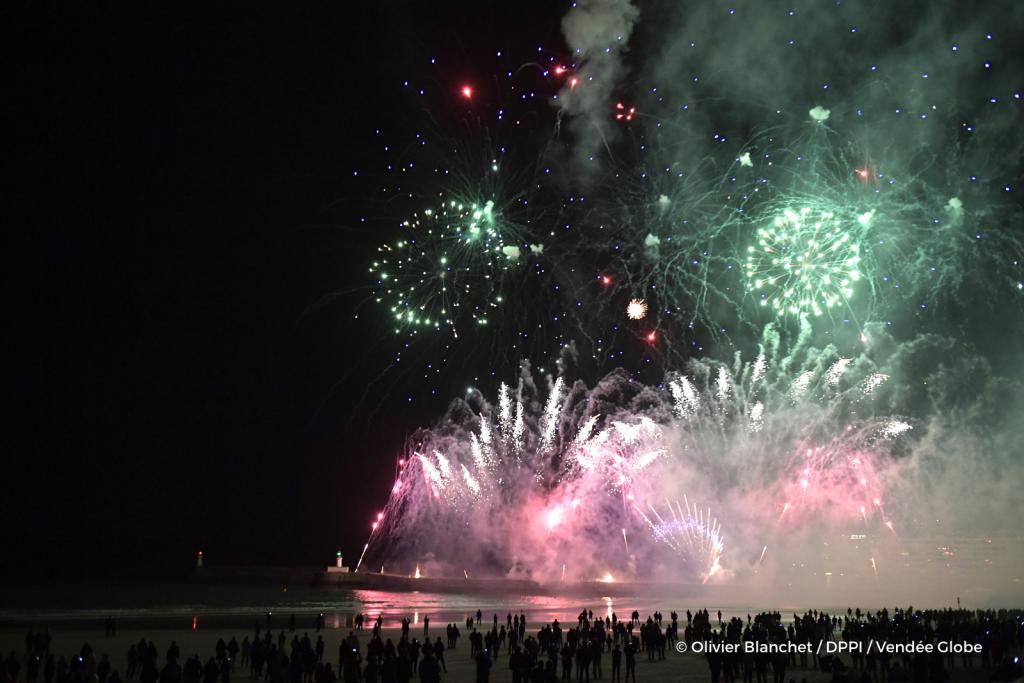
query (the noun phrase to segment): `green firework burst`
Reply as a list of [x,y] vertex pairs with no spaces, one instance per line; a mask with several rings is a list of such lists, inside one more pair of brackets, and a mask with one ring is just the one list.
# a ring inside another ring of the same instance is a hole
[[377,302],[389,306],[396,333],[406,329],[449,329],[456,334],[460,323],[487,325],[489,312],[501,304],[502,298],[496,289],[503,273],[519,261],[520,249],[507,235],[512,232],[502,220],[492,201],[468,202],[450,199],[422,211],[402,223],[403,238],[378,248],[380,255],[368,270],[376,276]]
[[853,231],[844,227],[833,212],[805,207],[798,210],[786,209],[772,221],[772,225],[757,229],[755,244],[749,246],[744,271],[747,291],[756,298],[761,306],[768,307],[777,315],[821,315],[847,304],[854,295],[856,284],[861,278],[861,247]]

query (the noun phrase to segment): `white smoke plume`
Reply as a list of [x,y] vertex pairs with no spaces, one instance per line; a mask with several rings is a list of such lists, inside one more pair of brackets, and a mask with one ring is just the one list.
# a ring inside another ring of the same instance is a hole
[[560,119],[566,117],[575,142],[575,155],[578,160],[589,160],[614,134],[612,110],[616,93],[627,72],[623,59],[635,23],[639,17],[639,10],[628,0],[578,0],[563,19],[562,30],[576,65],[576,86],[567,85],[560,91],[557,101]]

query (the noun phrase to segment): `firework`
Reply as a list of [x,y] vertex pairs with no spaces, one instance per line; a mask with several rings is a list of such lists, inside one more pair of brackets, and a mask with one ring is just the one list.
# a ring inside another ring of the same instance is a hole
[[[653,506],[649,506],[651,511],[658,521],[654,524],[649,517],[643,515],[650,526],[655,539],[666,544],[687,561],[696,565],[704,583],[721,571],[721,561],[724,545],[720,526],[717,519],[712,517],[710,511],[700,510],[695,503],[691,509],[688,499],[685,509],[676,500],[675,507],[666,499],[666,505],[670,519],[664,519]],[[642,512],[638,506],[637,511]]]
[[[545,395],[527,378],[516,387],[501,385],[495,412],[486,407],[467,423],[465,416],[418,435],[416,448],[385,510],[388,526],[383,541],[415,557],[429,552],[438,558],[444,551],[445,530],[462,535],[475,557],[502,557],[509,565],[496,569],[504,574],[520,564],[532,567],[537,576],[560,577],[563,564],[594,543],[610,543],[613,528],[630,555],[655,561],[661,547],[683,562],[694,581],[718,580],[736,570],[726,561],[723,528],[736,528],[739,538],[812,535],[821,524],[877,527],[895,532],[895,518],[885,503],[891,496],[886,471],[894,465],[891,450],[913,433],[909,422],[899,417],[865,415],[864,388],[878,373],[860,373],[853,362],[830,355],[831,351],[802,348],[797,355],[782,356],[766,351],[732,369],[712,362],[691,362],[687,374],[671,377],[659,394],[614,372],[585,396],[566,396],[564,378],[552,380]],[[715,495],[745,502],[721,518],[690,502],[677,488],[684,482],[730,482]],[[613,415],[579,413],[580,408],[608,393],[619,396]],[[609,567],[575,561],[571,564],[580,580]],[[766,502],[780,512],[774,517],[747,517],[742,510],[762,508]],[[627,536],[639,524],[650,529],[650,544],[639,543]],[[636,570],[623,565],[615,573],[634,576]],[[647,501],[675,501],[660,509]],[[769,333],[764,348],[778,347]],[[757,550],[749,547],[738,556],[750,557]],[[497,527],[487,526],[487,520],[501,520]],[[628,397],[646,397],[632,405]]]
[[516,266],[519,259],[519,246],[508,241],[509,228],[496,212],[493,200],[482,202],[464,202],[452,199],[424,210],[402,224],[406,237],[378,248],[380,256],[369,269],[376,277],[377,301],[389,308],[397,332],[406,329],[449,329],[457,336],[459,324],[488,325],[488,316],[504,303],[499,288],[503,274]]
[[778,314],[802,315],[811,314],[817,316],[846,304],[854,294],[855,284],[861,279],[860,264],[860,244],[848,226],[841,225],[832,212],[817,212],[805,206],[798,211],[787,209],[768,226],[758,229],[756,244],[749,246],[745,269],[747,289],[762,306],[767,306]]
[[[774,57],[791,67],[765,90],[747,87],[748,69],[696,70],[701,42],[637,52],[636,88],[615,79],[632,18],[612,46],[581,45],[570,66],[562,56],[530,56],[527,66],[498,69],[495,89],[461,84],[460,126],[489,131],[484,145],[445,144],[487,162],[450,182],[444,152],[428,156],[429,181],[414,184],[409,163],[386,196],[418,202],[371,268],[378,298],[400,333],[477,331],[489,356],[471,369],[480,376],[511,377],[522,358],[573,359],[558,372],[581,372],[580,378],[535,378],[525,369],[514,386],[501,383],[495,404],[456,405],[436,427],[417,433],[374,540],[389,562],[447,552],[443,539],[460,538],[459,553],[503,575],[534,572],[541,578],[631,577],[686,558],[692,579],[715,580],[754,561],[788,566],[787,547],[840,530],[905,537],[910,516],[896,490],[913,470],[914,444],[928,439],[928,420],[905,415],[943,397],[937,386],[954,362],[923,380],[899,365],[926,341],[932,309],[970,333],[985,307],[1014,322],[1022,306],[1019,171],[1011,129],[1015,104],[995,91],[972,103],[955,100],[959,87],[923,90],[939,80],[898,68],[876,68],[878,43],[850,43],[843,54],[856,68],[838,70],[826,83],[790,79],[800,62],[823,48],[814,30]],[[968,53],[982,60],[977,47],[920,43],[914,62],[942,64],[947,84],[968,84]],[[706,23],[721,45],[747,44],[737,21]],[[516,77],[523,72],[543,73],[538,110]],[[689,490],[715,502],[723,525],[704,508],[672,502]],[[626,548],[620,563],[592,560],[594,548]],[[504,126],[541,133],[506,146]],[[425,342],[427,355],[447,355],[455,345]],[[711,344],[732,354],[728,360],[702,357]],[[423,186],[445,190],[427,201],[414,193]],[[521,174],[505,151],[522,153]],[[723,553],[721,528],[729,530],[729,555]],[[789,28],[811,14],[790,12]],[[455,94],[448,80],[443,95],[449,107]],[[738,15],[759,16],[755,5]]]
[[615,106],[615,120],[622,122],[631,122],[636,114],[636,108],[619,102]]
[[646,316],[648,307],[646,302],[642,299],[632,299],[627,306],[626,313],[628,318],[634,320],[638,320],[642,319]]
[[560,410],[560,402],[564,381],[562,377],[558,377],[550,394],[547,401],[544,412],[544,418],[541,437],[541,444],[543,448],[550,448],[554,439],[557,426],[557,421]]

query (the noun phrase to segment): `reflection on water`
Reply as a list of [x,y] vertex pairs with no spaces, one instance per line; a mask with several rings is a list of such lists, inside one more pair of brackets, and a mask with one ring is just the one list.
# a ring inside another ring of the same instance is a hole
[[[267,613],[272,613],[272,628],[280,628],[294,615],[300,628],[312,628],[318,615],[323,614],[325,627],[339,629],[353,628],[355,615],[362,612],[370,625],[380,615],[385,628],[398,628],[403,617],[407,617],[419,628],[427,617],[438,626],[448,623],[463,623],[479,609],[485,622],[491,623],[495,614],[503,625],[507,614],[524,614],[531,625],[556,620],[574,624],[581,610],[593,610],[596,615],[609,618],[614,614],[626,619],[634,609],[646,616],[657,610],[664,614],[704,608],[730,616],[757,611],[744,605],[724,605],[722,600],[694,598],[636,597],[524,595],[508,594],[483,595],[338,589],[306,586],[176,584],[172,586],[132,584],[71,592],[55,587],[50,590],[38,585],[7,600],[0,600],[0,624],[19,624],[45,621],[49,624],[98,622],[112,616],[118,619],[120,626],[205,629],[233,625],[250,627],[255,623],[267,627]],[[776,606],[784,613],[791,612],[784,604]]]
[[[601,615],[600,608],[604,605],[604,616],[610,619],[614,615],[627,618],[634,608],[646,616],[658,610],[667,615],[673,608],[685,613],[686,606],[671,605],[664,599],[596,596],[592,598],[564,597],[545,595],[511,595],[491,596],[448,594],[421,592],[404,593],[383,591],[356,590],[353,597],[370,624],[378,617],[382,617],[384,628],[398,628],[403,618],[412,614],[412,623],[417,626],[426,616],[435,624],[464,623],[479,610],[485,622],[492,623],[496,614],[500,625],[506,623],[507,614],[525,614],[529,624],[546,623],[555,620],[574,623],[580,612],[586,609]],[[689,605],[689,609],[697,609],[696,605]],[[729,614],[739,613],[730,609]]]

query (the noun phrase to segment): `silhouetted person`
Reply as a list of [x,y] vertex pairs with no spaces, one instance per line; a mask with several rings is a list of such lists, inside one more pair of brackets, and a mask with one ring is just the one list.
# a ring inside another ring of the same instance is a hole
[[203,683],[216,683],[220,675],[220,670],[214,658],[210,657],[203,669]]
[[403,651],[398,656],[396,660],[395,673],[396,683],[410,683],[413,672],[412,662],[407,652]]
[[711,683],[719,683],[722,667],[722,654],[715,652],[708,652],[706,656],[711,676]]
[[509,658],[509,667],[512,673],[512,683],[525,683],[524,678],[528,675],[529,659],[522,651],[520,647],[516,644],[513,648]]
[[97,668],[97,675],[98,683],[106,683],[112,667],[107,654],[103,654]]
[[437,640],[434,644],[434,656],[437,657],[437,662],[446,675],[448,666],[444,664],[444,643],[441,642],[441,637],[437,635]]
[[420,683],[440,683],[440,678],[441,670],[439,665],[433,657],[428,655],[423,660],[419,665],[419,673]]
[[489,679],[492,662],[490,655],[486,649],[476,656],[476,683],[489,683]]

